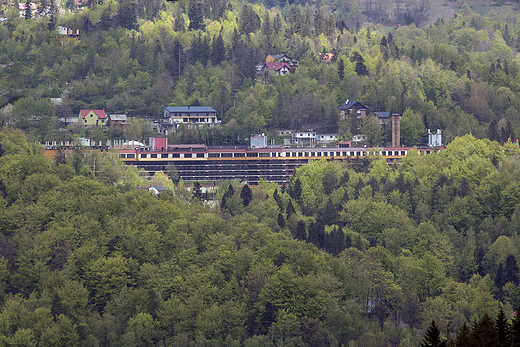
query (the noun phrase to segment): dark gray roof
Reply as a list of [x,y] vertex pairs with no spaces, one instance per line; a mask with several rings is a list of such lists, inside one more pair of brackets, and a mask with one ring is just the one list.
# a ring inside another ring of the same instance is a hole
[[351,102],[341,104],[338,108],[340,110],[348,110],[353,108],[360,109],[365,109],[367,108],[358,101],[349,101]]
[[149,188],[154,188],[158,191],[166,191],[166,190],[163,186],[157,185],[159,186],[152,186]]
[[380,118],[390,118],[391,114],[390,112],[374,112],[377,117]]
[[176,107],[164,106],[165,109],[169,112],[216,112],[216,110],[211,107],[205,106],[188,106]]

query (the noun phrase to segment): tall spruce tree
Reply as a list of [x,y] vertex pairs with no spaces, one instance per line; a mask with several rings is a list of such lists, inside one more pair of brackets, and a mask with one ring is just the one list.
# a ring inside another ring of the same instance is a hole
[[286,211],[287,218],[291,218],[289,217],[296,212],[293,205],[292,200],[290,200],[287,206]]
[[242,188],[240,196],[243,202],[243,205],[247,207],[250,203],[252,199],[252,192],[248,185],[246,183]]
[[344,78],[344,71],[345,67],[343,59],[340,59],[338,63],[338,76],[342,81]]
[[422,347],[443,347],[447,346],[445,341],[441,341],[440,335],[440,331],[437,327],[434,320],[433,322],[433,319],[431,324],[427,330],[422,343],[419,345]]
[[221,33],[217,37],[213,39],[211,61],[213,65],[217,65],[221,63],[221,62],[225,60],[225,47],[223,39]]
[[24,16],[25,20],[32,18],[32,13],[30,0],[27,0],[25,4],[25,12]]
[[496,346],[498,343],[498,335],[496,331],[495,326],[491,318],[488,313],[485,313],[480,321],[474,323],[471,334],[472,338],[472,342],[477,346]]
[[277,220],[277,222],[280,227],[280,228],[284,228],[285,224],[286,224],[285,219],[282,213],[280,212],[279,212]]
[[458,333],[454,341],[454,346],[457,347],[465,347],[470,345],[471,339],[471,332],[469,328],[465,322],[460,328]]
[[507,318],[502,306],[501,305],[499,311],[497,314],[495,321],[495,325],[499,346],[503,347],[508,346],[508,345],[510,341],[510,326]]
[[280,211],[282,212],[283,210],[283,203],[278,193],[278,189],[275,189],[274,193],[273,194],[273,198],[276,202],[278,206]]
[[520,307],[518,307],[516,311],[516,313],[512,320],[510,334],[511,346],[516,347],[520,347]]
[[190,20],[189,26],[189,30],[204,30],[205,26],[202,8],[202,3],[197,0],[190,0],[189,6],[188,9],[188,16]]
[[296,228],[295,237],[297,240],[304,241],[307,239],[307,235],[306,231],[305,222],[303,221],[298,221]]

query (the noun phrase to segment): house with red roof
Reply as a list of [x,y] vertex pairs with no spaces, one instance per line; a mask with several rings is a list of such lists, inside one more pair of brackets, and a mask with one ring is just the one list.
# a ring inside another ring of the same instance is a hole
[[[24,17],[25,16],[25,12],[27,8],[27,7],[26,3],[19,3],[18,6],[20,17]],[[29,4],[29,5],[31,12],[32,17],[34,17],[36,13],[37,9],[37,7],[36,3],[33,2]]]
[[278,75],[283,76],[287,74],[291,71],[291,67],[286,63],[280,63],[276,62],[274,63],[265,63],[262,68],[261,67],[260,73],[265,73],[271,70],[276,72],[275,73]]
[[104,127],[107,123],[107,118],[105,110],[80,110],[79,116],[78,118],[78,122],[86,127],[91,126],[99,125]]

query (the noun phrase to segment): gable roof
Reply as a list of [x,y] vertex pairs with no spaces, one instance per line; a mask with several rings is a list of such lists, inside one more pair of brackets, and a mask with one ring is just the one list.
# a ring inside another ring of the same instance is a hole
[[178,112],[191,113],[208,112],[212,112],[216,113],[216,110],[211,107],[205,106],[184,106],[180,107],[164,106],[163,108],[167,110],[168,112],[173,113]]
[[126,121],[127,119],[127,115],[125,114],[111,114],[108,116],[110,120],[115,121]]
[[[19,6],[19,10],[26,10],[27,6],[26,8],[26,3],[19,3],[18,6]],[[35,4],[34,2],[29,4],[31,10],[36,10],[37,6],[36,8],[36,2]]]
[[97,115],[99,119],[106,119],[106,115],[105,110],[80,110],[80,115],[84,120],[88,113],[92,112]]
[[149,189],[153,188],[160,192],[161,191],[167,191],[167,189],[166,189],[162,186],[159,185],[155,186],[151,186]]
[[273,70],[278,71],[281,69],[285,66],[286,67],[290,70],[292,68],[286,63],[266,63],[266,64],[268,68]]
[[389,118],[390,116],[390,112],[374,112],[377,117],[380,118]]
[[366,107],[356,100],[357,101],[350,101],[349,103],[348,99],[345,103],[341,104],[338,108],[340,110],[348,110],[353,108],[360,109],[366,109]]

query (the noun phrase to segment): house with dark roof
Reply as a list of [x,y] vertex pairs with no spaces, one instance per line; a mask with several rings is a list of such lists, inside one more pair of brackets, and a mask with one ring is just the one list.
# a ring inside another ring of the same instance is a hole
[[194,126],[212,126],[219,123],[216,113],[217,111],[211,107],[205,106],[185,106],[181,107],[163,106],[163,123],[168,123],[172,124],[176,131],[180,124],[184,124]]
[[86,127],[91,126],[99,125],[101,126],[105,126],[106,124],[107,117],[105,111],[106,110],[80,110],[79,116],[78,118],[78,122]]
[[162,186],[159,185],[155,186],[151,186],[148,190],[153,193],[157,196],[159,196],[159,197],[163,194],[167,193],[167,189],[166,189]]
[[347,119],[348,116],[356,115],[357,119],[361,119],[365,118],[367,108],[358,101],[350,101],[347,99],[345,103],[341,104],[338,108],[339,111],[340,109],[341,116],[343,120]]
[[109,126],[113,126],[117,125],[122,126],[126,125],[128,119],[126,114],[109,114],[107,118],[107,125]]
[[381,129],[385,129],[391,118],[391,113],[389,112],[374,112],[378,119],[379,123]]

